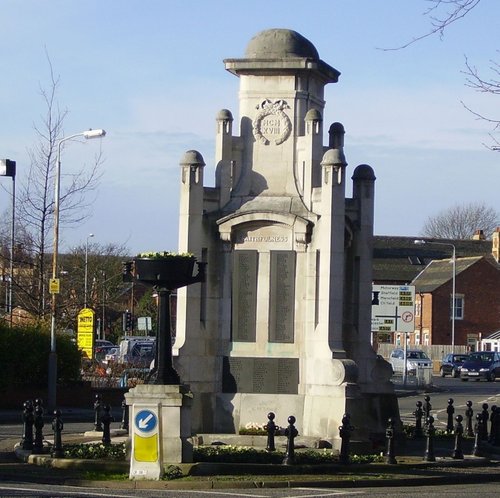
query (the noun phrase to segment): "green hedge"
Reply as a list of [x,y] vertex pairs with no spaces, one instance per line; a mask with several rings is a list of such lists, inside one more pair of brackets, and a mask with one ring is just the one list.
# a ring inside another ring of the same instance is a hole
[[[0,323],[0,388],[11,385],[28,385],[39,386],[46,385],[48,381],[48,358],[50,350],[50,332],[40,327],[11,327]],[[56,336],[56,345],[58,372],[58,382],[65,384],[80,379],[81,354],[76,345],[68,336]]]

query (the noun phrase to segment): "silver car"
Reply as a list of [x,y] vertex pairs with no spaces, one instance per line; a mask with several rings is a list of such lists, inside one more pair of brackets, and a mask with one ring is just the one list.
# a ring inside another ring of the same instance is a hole
[[[408,375],[415,375],[418,368],[432,368],[432,360],[421,350],[411,349],[407,349],[406,354],[406,367]],[[390,356],[389,361],[393,369],[393,372],[397,374],[403,374],[405,367],[404,349],[394,349]]]

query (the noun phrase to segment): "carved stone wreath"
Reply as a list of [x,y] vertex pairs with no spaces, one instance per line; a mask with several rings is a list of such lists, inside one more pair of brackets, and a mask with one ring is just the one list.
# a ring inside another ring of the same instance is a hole
[[[290,120],[283,110],[290,108],[286,101],[280,99],[274,102],[268,99],[266,99],[255,108],[260,109],[253,123],[253,134],[256,139],[265,145],[270,144],[270,139],[265,136],[277,136],[273,141],[275,145],[280,145],[288,139],[291,133],[292,125]],[[270,116],[275,116],[279,121],[270,127],[265,127],[263,121]]]

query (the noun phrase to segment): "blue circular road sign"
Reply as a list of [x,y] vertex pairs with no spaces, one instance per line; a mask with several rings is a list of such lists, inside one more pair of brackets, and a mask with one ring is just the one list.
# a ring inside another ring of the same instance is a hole
[[135,417],[135,426],[140,430],[144,432],[151,432],[156,428],[158,420],[157,421],[157,416],[152,410],[145,409],[138,412]]

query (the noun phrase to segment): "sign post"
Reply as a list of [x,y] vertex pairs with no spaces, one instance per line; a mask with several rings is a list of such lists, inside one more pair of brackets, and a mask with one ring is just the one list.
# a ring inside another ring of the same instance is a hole
[[130,479],[159,479],[161,476],[161,471],[159,417],[159,405],[143,405],[134,403],[132,406],[132,419],[133,423],[132,444],[132,449],[130,463]]
[[404,353],[405,363],[403,373],[403,383],[406,384],[406,371],[407,334],[415,331],[415,286],[381,285],[373,285],[372,292],[372,332],[383,333],[389,333],[400,332],[404,334]]

